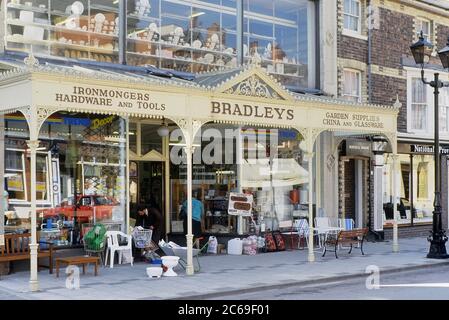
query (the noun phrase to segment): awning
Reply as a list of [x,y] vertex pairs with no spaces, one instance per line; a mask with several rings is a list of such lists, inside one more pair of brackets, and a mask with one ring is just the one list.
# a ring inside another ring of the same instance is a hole
[[298,185],[308,183],[308,171],[298,164],[295,159],[281,159],[275,158],[271,167],[268,159],[259,159],[251,161],[244,160],[241,167],[242,173],[242,188],[248,188],[280,187]]

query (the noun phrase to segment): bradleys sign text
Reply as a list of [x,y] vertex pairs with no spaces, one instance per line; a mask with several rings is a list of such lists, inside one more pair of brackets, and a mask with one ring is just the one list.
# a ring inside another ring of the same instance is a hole
[[233,116],[248,117],[268,119],[285,120],[294,120],[294,114],[293,109],[288,109],[279,107],[263,106],[244,104],[221,102],[211,101],[211,112],[212,114]]

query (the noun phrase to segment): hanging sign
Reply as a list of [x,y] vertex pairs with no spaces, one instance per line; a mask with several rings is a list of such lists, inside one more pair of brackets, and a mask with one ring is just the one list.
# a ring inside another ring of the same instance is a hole
[[346,155],[349,156],[363,156],[370,157],[372,153],[371,150],[371,143],[366,141],[354,140],[350,140],[349,138],[346,142]]
[[251,216],[252,211],[253,195],[238,193],[230,193],[229,199],[228,210],[228,214],[230,215]]

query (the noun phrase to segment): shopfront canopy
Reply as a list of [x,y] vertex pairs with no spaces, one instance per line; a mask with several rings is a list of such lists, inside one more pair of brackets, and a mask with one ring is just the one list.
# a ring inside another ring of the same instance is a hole
[[308,183],[308,172],[294,159],[283,159],[275,158],[271,163],[269,159],[247,160],[243,160],[242,169],[242,179],[241,183],[243,188],[256,188],[279,187],[283,187],[299,185]]

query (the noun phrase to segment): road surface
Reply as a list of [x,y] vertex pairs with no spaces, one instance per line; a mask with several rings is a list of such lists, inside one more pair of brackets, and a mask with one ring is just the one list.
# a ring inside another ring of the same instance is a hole
[[[439,267],[430,267],[417,270],[391,274],[379,275],[379,289],[367,289],[366,283],[368,276],[363,278],[357,278],[334,282],[303,286],[297,286],[273,289],[256,292],[237,294],[217,297],[213,297],[214,300],[225,300],[232,299],[239,300],[252,299],[257,300],[261,299],[276,300],[328,300],[332,299],[343,300],[393,300],[397,299],[416,300],[428,299],[433,300],[449,300],[449,266],[441,266]],[[370,278],[369,284],[374,285],[373,278]],[[407,287],[396,287],[396,285],[407,285]],[[384,286],[385,285],[395,285],[394,287]]]

